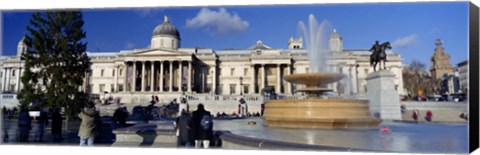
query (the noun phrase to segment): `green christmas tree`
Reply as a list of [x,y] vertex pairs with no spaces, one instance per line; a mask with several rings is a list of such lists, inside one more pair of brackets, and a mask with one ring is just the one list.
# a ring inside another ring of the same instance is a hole
[[46,12],[38,12],[33,14],[27,27],[28,32],[25,38],[25,43],[27,47],[27,51],[22,54],[22,58],[25,62],[24,70],[24,74],[21,79],[23,86],[24,86],[18,96],[21,108],[28,108],[31,103],[41,106],[46,106],[52,108],[65,108],[67,115],[72,115],[78,112],[81,106],[87,101],[88,97],[86,93],[81,90],[86,73],[90,66],[90,61],[86,53],[87,43],[82,40],[86,37],[86,33],[82,28],[84,24],[81,11],[50,11]]

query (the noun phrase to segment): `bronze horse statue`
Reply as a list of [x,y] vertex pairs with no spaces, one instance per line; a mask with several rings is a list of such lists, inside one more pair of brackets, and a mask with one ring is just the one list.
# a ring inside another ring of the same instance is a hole
[[379,44],[374,45],[370,51],[374,50],[370,57],[370,65],[373,66],[374,71],[376,71],[376,67],[378,63],[379,65],[379,70],[382,70],[381,63],[382,60],[383,62],[383,70],[386,70],[386,66],[385,63],[387,60],[387,55],[385,51],[386,49],[390,49],[392,48],[389,42],[385,42],[378,46],[375,46]]

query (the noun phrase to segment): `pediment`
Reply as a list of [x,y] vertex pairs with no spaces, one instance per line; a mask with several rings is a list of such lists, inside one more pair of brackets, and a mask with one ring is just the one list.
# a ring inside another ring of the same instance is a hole
[[165,50],[159,49],[156,49],[152,50],[140,51],[129,54],[131,56],[180,56],[191,55],[191,53],[183,52],[183,51]]

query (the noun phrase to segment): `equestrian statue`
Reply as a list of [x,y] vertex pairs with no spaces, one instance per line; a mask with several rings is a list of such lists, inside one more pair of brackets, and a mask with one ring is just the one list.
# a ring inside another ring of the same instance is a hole
[[385,63],[387,60],[387,55],[385,51],[386,49],[390,49],[392,48],[389,42],[385,42],[381,44],[380,45],[378,39],[369,51],[372,51],[372,53],[370,57],[370,65],[373,66],[374,71],[376,71],[376,67],[378,63],[379,65],[379,70],[382,70],[381,64],[381,60],[383,63],[383,70],[386,70],[386,66]]

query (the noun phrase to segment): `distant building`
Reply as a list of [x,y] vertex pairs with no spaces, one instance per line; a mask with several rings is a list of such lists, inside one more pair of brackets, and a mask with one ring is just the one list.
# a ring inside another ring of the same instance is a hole
[[468,92],[469,88],[469,74],[468,70],[469,66],[468,60],[466,60],[459,63],[458,62],[457,68],[458,66],[459,80],[460,86],[460,90],[462,90],[462,92]]
[[434,51],[434,53],[431,58],[430,70],[431,76],[435,79],[439,79],[443,78],[443,75],[445,74],[449,75],[454,73],[454,69],[450,63],[450,56],[444,49],[442,45],[443,45],[443,41],[439,39],[438,38],[435,42],[436,47]]
[[460,85],[458,76],[457,76],[453,74],[447,75],[449,74],[444,74],[441,80],[441,89],[440,91],[442,95],[445,94],[453,94],[458,93],[460,89]]

